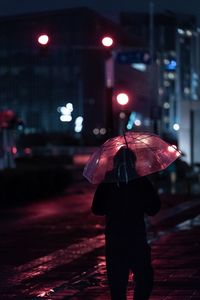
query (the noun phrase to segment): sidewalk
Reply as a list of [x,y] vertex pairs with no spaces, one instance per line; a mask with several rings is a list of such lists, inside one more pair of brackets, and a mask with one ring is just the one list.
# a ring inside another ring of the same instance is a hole
[[[19,300],[39,300],[43,299],[54,300],[110,300],[107,283],[104,251],[103,218],[92,216],[89,210],[93,191],[86,186],[87,194],[83,192],[82,188],[77,185],[68,190],[68,195],[62,199],[51,199],[48,203],[48,210],[43,202],[32,206],[40,207],[40,211],[31,209],[25,210],[24,220],[19,216],[18,221],[9,222],[2,240],[2,251],[11,253],[10,261],[2,261],[5,268],[1,268],[0,284],[2,288],[0,294],[0,300],[14,299]],[[161,212],[148,222],[149,230],[149,241],[152,247],[152,260],[155,272],[155,286],[151,300],[173,300],[200,299],[200,204],[200,199],[196,197],[192,199],[186,195],[163,195]],[[130,276],[127,300],[132,300],[132,281]],[[22,255],[16,257],[17,251],[21,251]],[[6,285],[3,281],[3,277],[8,279]]]
[[[200,234],[200,213],[199,200],[196,200],[199,204],[193,202],[193,206],[188,211],[186,203],[181,206],[181,199],[177,199],[177,206],[173,217],[172,210],[169,215],[170,206],[173,206],[170,199],[162,213],[162,216],[153,222],[155,227],[157,222],[157,237],[151,240],[152,254],[152,258],[155,274],[155,286],[150,300],[179,300],[200,299],[200,242],[199,238]],[[107,284],[105,263],[104,248],[101,247],[83,261],[82,264],[86,271],[77,276],[68,283],[59,289],[47,299],[58,300],[70,299],[75,300],[81,299],[94,300],[109,300],[110,298]],[[183,208],[178,217],[180,222],[168,229],[164,229],[163,222],[169,221],[172,217],[176,218],[178,214],[177,210]],[[132,291],[132,280],[130,275],[127,300],[132,300],[133,296]],[[93,260],[94,266],[87,271],[87,265],[90,265]],[[181,221],[181,215],[185,214],[184,222]],[[191,215],[195,216],[191,218],[186,218]]]
[[168,300],[174,300],[178,299],[182,300],[189,299],[200,299],[200,244],[199,240],[200,232],[200,217],[193,219],[193,223],[187,225],[183,223],[177,227],[176,225],[175,231],[163,237],[152,245],[152,252],[153,264],[155,271],[155,288],[151,300],[163,299]]
[[[189,224],[182,224],[175,228],[174,231],[162,237],[157,241],[152,243],[152,258],[155,274],[155,286],[150,300],[187,300],[200,299],[200,244],[199,240],[200,232],[200,215]],[[72,283],[71,287],[66,288],[49,298],[53,300],[69,299],[76,300],[80,299],[95,300],[108,300],[110,299],[107,285],[104,254],[103,249],[102,248],[98,250],[97,262],[90,274],[84,274]],[[132,300],[132,290],[131,275],[128,290],[128,295],[127,300]]]

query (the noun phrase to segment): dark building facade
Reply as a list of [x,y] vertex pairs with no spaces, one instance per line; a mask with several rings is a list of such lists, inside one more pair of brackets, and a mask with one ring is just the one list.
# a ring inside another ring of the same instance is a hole
[[[161,109],[160,132],[169,134],[176,138],[181,149],[185,153],[185,158],[189,163],[199,162],[199,154],[200,145],[198,137],[199,131],[200,99],[200,32],[196,22],[195,16],[184,14],[176,14],[170,11],[167,11],[159,14],[137,13],[129,12],[121,14],[120,24],[127,30],[127,32],[142,36],[144,39],[149,40],[149,45],[153,44],[153,49],[155,66],[158,75],[157,96],[156,100]],[[153,27],[151,23],[152,18]]]
[[[59,11],[3,18],[0,21],[0,110],[13,109],[25,123],[25,134],[62,132],[75,137],[85,139],[92,139],[94,128],[100,128],[103,135],[106,131],[105,122],[107,105],[105,99],[105,62],[108,51],[100,45],[102,36],[109,33],[119,45],[135,47],[139,47],[139,40],[134,39],[125,34],[119,25],[114,24],[88,8],[79,8]],[[49,43],[45,46],[39,44],[37,38],[43,34],[49,35]]]

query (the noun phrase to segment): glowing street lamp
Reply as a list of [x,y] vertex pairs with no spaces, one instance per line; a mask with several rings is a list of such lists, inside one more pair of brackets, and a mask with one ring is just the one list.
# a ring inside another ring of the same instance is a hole
[[128,104],[129,100],[129,98],[128,94],[124,92],[121,92],[116,95],[116,99],[118,103],[119,104],[123,106],[124,105]]
[[120,106],[120,110],[118,124],[118,128],[119,134],[122,134],[124,132],[127,120],[127,117],[126,106],[129,102],[129,97],[128,93],[122,91],[115,93],[115,99],[119,105]]
[[103,46],[108,48],[112,46],[114,42],[113,38],[110,36],[104,36],[101,41]]
[[45,34],[43,34],[39,36],[37,40],[40,45],[45,46],[49,43],[49,36]]
[[101,43],[102,45],[105,49],[105,85],[106,93],[105,93],[107,109],[106,110],[106,130],[109,136],[112,136],[114,132],[113,112],[112,101],[113,97],[114,77],[114,51],[112,47],[114,42],[113,38],[109,35],[106,35],[101,38]]

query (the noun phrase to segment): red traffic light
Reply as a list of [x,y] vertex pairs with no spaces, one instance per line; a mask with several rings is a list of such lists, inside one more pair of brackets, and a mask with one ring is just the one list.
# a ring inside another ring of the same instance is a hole
[[124,92],[119,92],[121,93],[116,94],[116,99],[118,103],[118,104],[123,105],[124,105],[128,104],[129,100],[129,98],[128,94]]
[[112,37],[110,36],[104,36],[101,41],[103,46],[105,47],[109,47],[108,48],[112,46],[114,42]]
[[49,36],[45,34],[43,34],[39,36],[37,40],[39,44],[43,45],[44,46],[48,44],[49,42]]

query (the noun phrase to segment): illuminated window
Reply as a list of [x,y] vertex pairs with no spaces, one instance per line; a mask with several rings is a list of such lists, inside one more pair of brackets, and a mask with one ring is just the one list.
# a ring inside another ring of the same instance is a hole
[[83,124],[83,118],[84,117],[80,116],[76,118],[75,121],[75,129],[74,127],[75,132],[79,133],[80,132],[82,131],[83,126],[82,122]]
[[184,35],[185,33],[185,31],[183,29],[179,28],[177,29],[179,30],[177,30],[180,35]]

